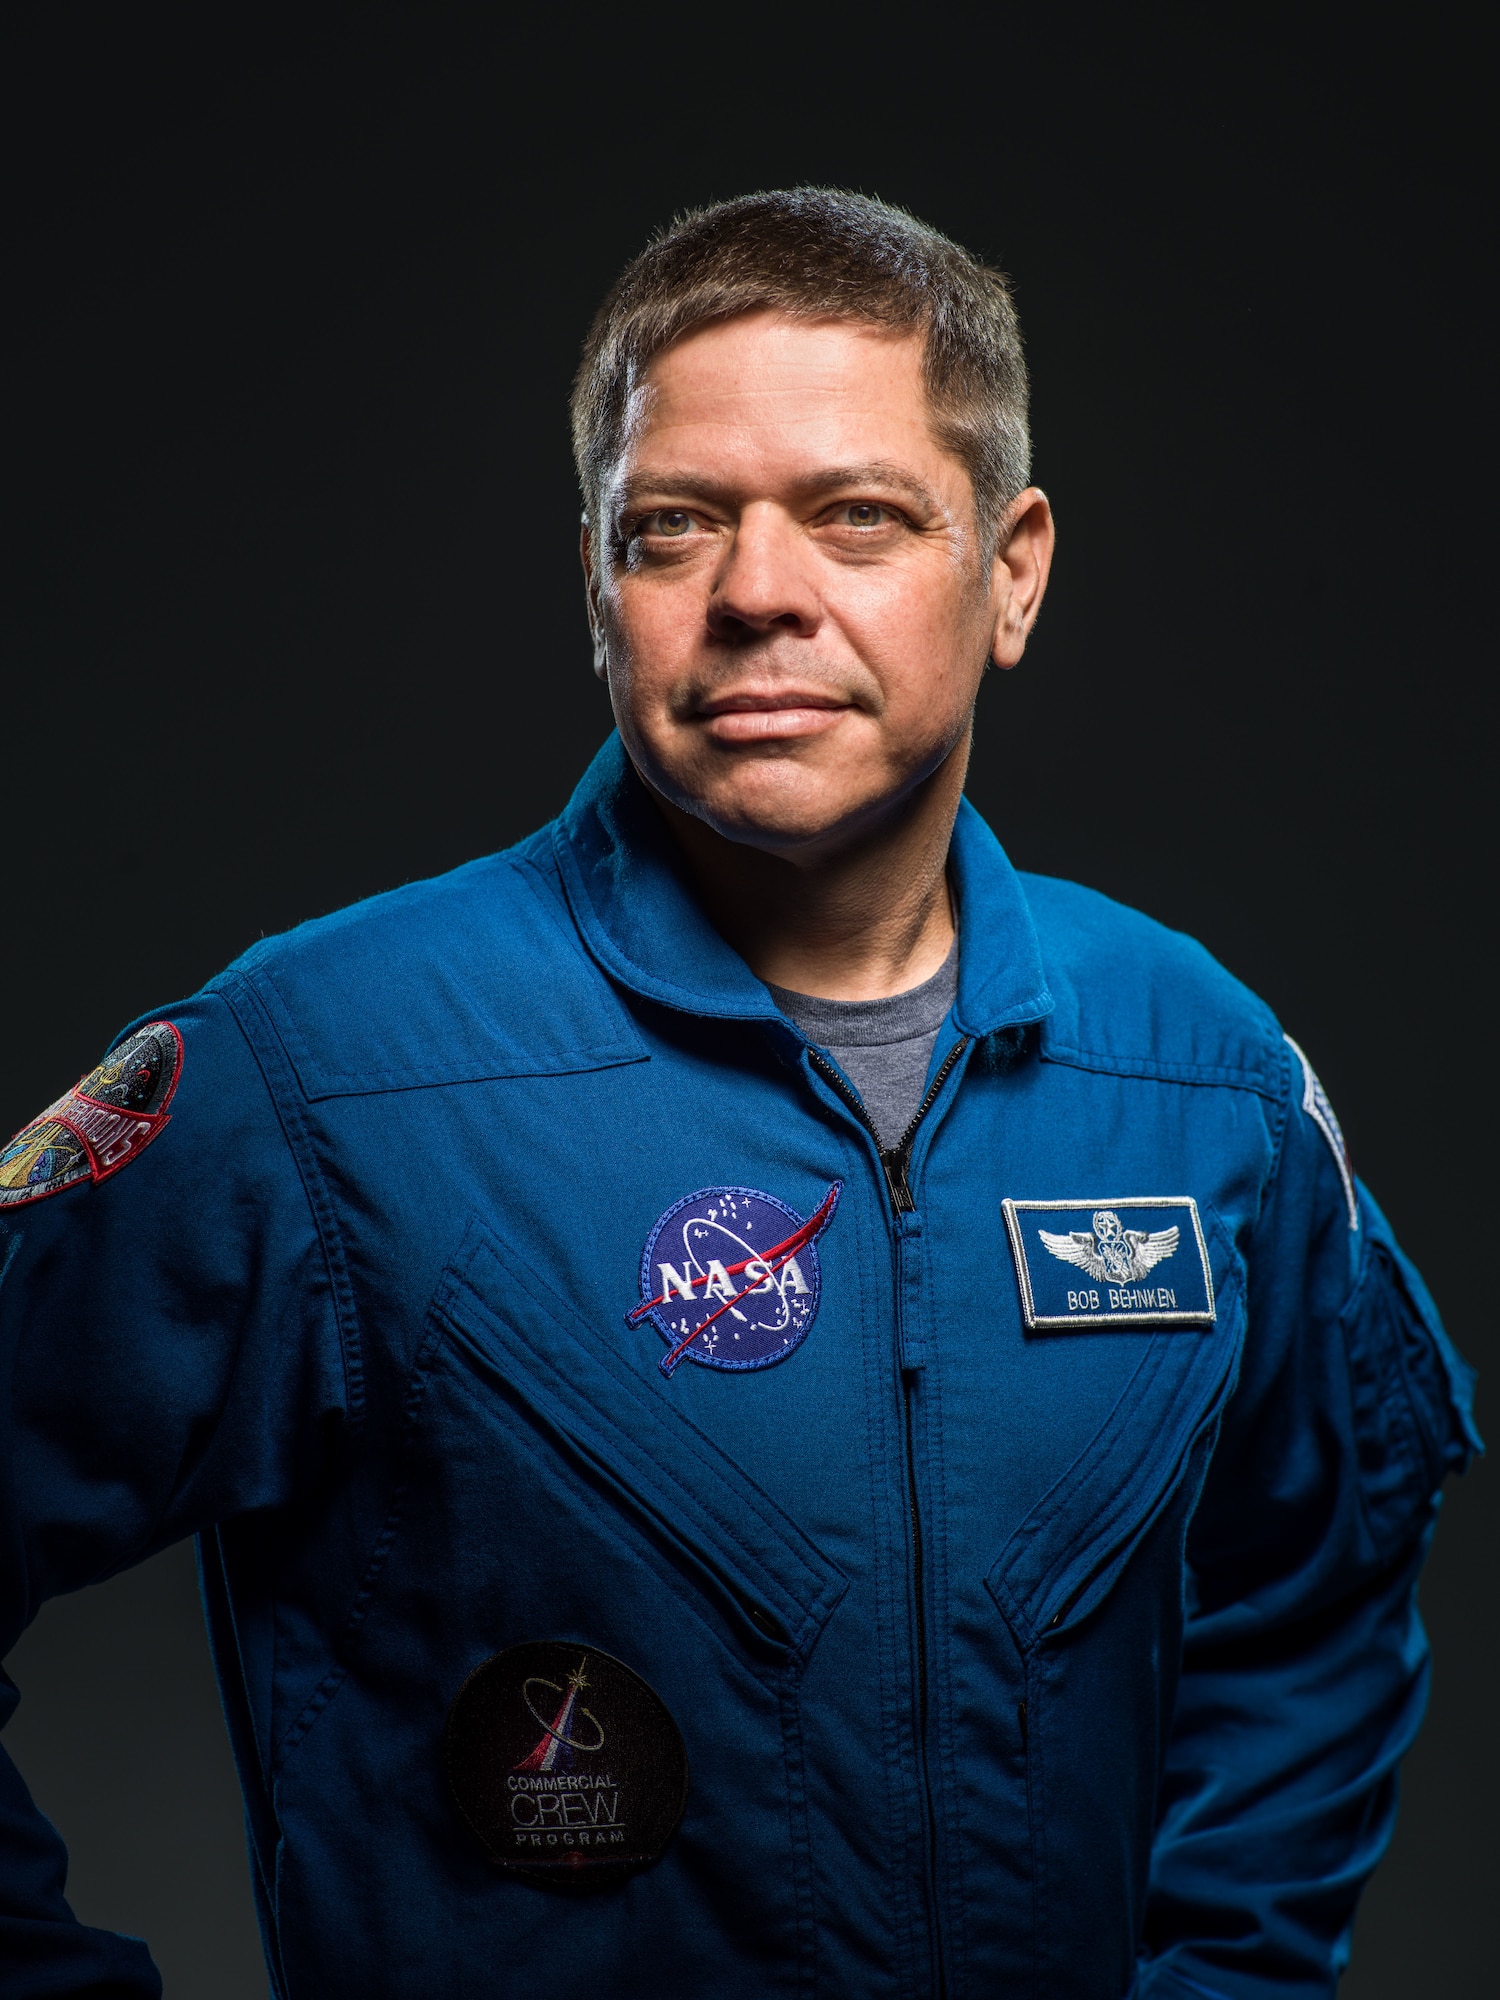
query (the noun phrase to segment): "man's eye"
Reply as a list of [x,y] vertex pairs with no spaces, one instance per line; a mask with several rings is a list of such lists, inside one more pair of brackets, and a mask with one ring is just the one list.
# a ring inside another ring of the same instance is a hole
[[695,524],[694,518],[687,510],[669,509],[655,512],[642,521],[639,532],[670,539],[685,536]]
[[862,528],[882,526],[889,517],[886,508],[875,503],[858,502],[847,505],[843,510],[844,519],[847,524]]

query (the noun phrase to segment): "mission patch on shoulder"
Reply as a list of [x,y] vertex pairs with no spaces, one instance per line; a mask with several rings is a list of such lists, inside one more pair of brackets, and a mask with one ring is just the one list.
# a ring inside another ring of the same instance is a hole
[[1304,1051],[1288,1034],[1284,1039],[1298,1060],[1303,1076],[1302,1110],[1316,1124],[1329,1148],[1340,1176],[1348,1213],[1350,1231],[1359,1229],[1359,1205],[1351,1159],[1340,1125],[1329,1098]]
[[81,1181],[105,1179],[136,1156],[170,1122],[166,1109],[180,1078],[183,1051],[180,1033],[170,1022],[158,1021],[136,1032],[0,1150],[0,1206],[37,1200]]
[[624,1663],[597,1649],[573,1642],[539,1641],[512,1646],[479,1665],[463,1684],[449,1711],[445,1748],[448,1781],[459,1810],[496,1865],[550,1887],[604,1886],[659,1858],[680,1822],[687,1798],[688,1768],[685,1744],[670,1711],[645,1681]]
[[1080,1326],[1119,1327],[1133,1323],[1210,1326],[1216,1321],[1212,1276],[1195,1200],[1191,1197],[1113,1198],[1094,1201],[1003,1201],[1002,1205],[1016,1264],[1025,1324],[1028,1332]]

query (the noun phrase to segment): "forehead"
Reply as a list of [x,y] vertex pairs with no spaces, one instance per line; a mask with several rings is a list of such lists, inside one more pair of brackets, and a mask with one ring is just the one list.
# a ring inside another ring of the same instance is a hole
[[734,477],[802,476],[818,464],[848,464],[879,459],[909,464],[914,473],[931,480],[945,459],[961,477],[961,469],[934,437],[922,375],[923,337],[837,320],[803,321],[768,312],[746,315],[698,329],[654,359],[633,398],[619,471],[635,481],[656,466],[692,465]]

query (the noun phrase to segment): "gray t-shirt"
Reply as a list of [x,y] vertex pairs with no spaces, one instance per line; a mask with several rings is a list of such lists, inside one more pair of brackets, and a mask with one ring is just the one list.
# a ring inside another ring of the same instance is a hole
[[958,942],[956,937],[946,961],[933,977],[913,989],[890,997],[861,1001],[839,1001],[806,995],[772,985],[770,991],[779,1009],[815,1044],[828,1052],[853,1082],[878,1133],[881,1147],[887,1151],[898,1143],[921,1104],[937,1034],[956,997],[958,976]]

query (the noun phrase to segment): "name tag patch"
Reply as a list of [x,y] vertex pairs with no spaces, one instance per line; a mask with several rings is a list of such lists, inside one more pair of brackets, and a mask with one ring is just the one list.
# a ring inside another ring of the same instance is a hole
[[1192,1196],[1064,1201],[1004,1201],[1002,1206],[1016,1264],[1024,1322],[1028,1331],[1141,1323],[1208,1327],[1216,1322],[1212,1277],[1196,1203]]

